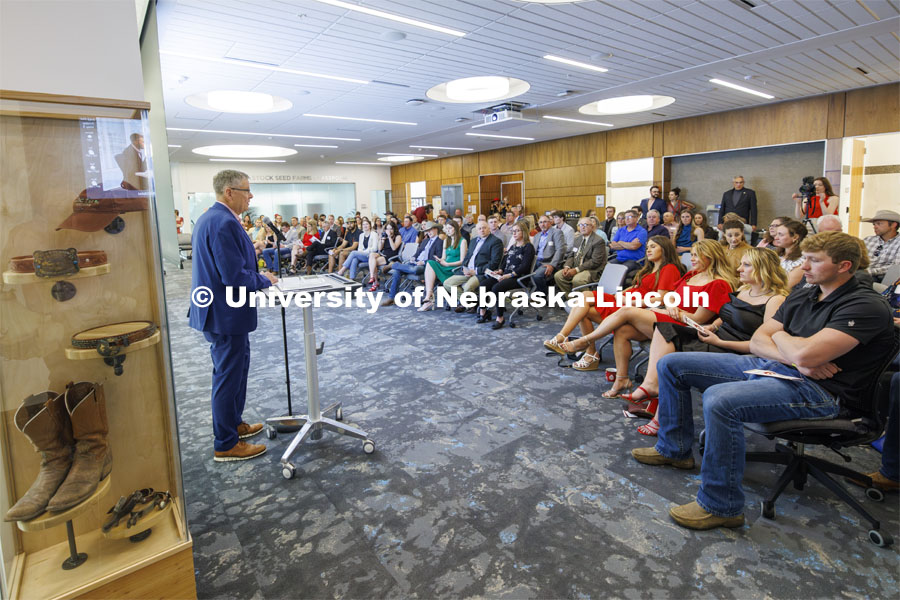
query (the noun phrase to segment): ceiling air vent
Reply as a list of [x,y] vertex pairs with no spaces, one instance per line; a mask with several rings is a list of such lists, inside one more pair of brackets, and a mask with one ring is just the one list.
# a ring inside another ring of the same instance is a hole
[[868,75],[869,73],[869,72],[861,67],[856,67],[856,70],[862,74],[864,75]]

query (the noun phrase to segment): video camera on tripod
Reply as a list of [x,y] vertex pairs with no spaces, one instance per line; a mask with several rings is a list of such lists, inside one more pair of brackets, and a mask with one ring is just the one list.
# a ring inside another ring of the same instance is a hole
[[813,233],[816,233],[815,225],[812,220],[811,215],[817,212],[816,207],[817,201],[812,200],[816,198],[815,185],[814,186],[815,177],[811,176],[807,176],[802,178],[802,184],[798,189],[801,199],[801,205],[803,208],[803,223],[811,227]]

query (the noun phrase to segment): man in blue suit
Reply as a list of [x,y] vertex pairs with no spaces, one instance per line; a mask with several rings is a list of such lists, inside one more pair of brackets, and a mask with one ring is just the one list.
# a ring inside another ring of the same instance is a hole
[[665,200],[661,198],[661,194],[659,186],[653,185],[650,189],[650,197],[641,200],[639,205],[641,212],[641,219],[646,221],[648,210],[657,210],[661,216],[667,211],[667,204]]
[[233,170],[223,170],[214,177],[213,184],[217,202],[197,220],[192,233],[192,296],[188,315],[190,327],[203,332],[210,346],[213,365],[212,400],[214,443],[214,460],[219,462],[245,460],[261,455],[267,448],[261,444],[251,444],[242,440],[262,432],[262,424],[249,424],[242,421],[250,360],[249,332],[257,328],[257,309],[251,306],[229,307],[226,301],[226,287],[244,287],[248,293],[268,287],[278,281],[272,273],[258,274],[254,247],[241,225],[240,214],[248,210],[251,194],[248,174]]

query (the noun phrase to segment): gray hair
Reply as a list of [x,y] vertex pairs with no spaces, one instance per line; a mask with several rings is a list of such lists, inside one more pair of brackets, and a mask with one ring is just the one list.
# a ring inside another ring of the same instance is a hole
[[839,217],[831,214],[820,216],[817,221],[817,229],[821,230],[830,223],[832,227],[836,226],[838,228],[834,229],[830,228],[826,229],[832,231],[842,231],[842,224]]
[[651,213],[655,213],[657,215],[655,216],[661,217],[661,216],[658,210],[654,209],[652,209],[648,211],[647,212],[648,217]]
[[213,179],[213,183],[214,191],[217,196],[223,196],[225,187],[234,187],[240,185],[245,178],[249,180],[249,176],[245,173],[236,170],[226,169],[216,174]]

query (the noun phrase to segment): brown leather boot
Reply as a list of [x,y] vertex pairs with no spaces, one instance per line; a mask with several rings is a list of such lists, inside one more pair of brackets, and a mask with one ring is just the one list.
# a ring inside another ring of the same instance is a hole
[[69,383],[65,395],[65,405],[70,418],[75,445],[73,463],[65,480],[48,503],[47,510],[57,512],[70,509],[91,495],[99,484],[111,471],[112,458],[107,439],[108,427],[104,395],[102,385],[89,382]]
[[50,391],[27,398],[15,413],[15,425],[29,440],[34,446],[36,451],[41,453],[41,462],[39,474],[27,492],[10,508],[5,517],[5,521],[26,521],[34,518],[45,512],[48,502],[66,477],[72,463],[73,438],[68,414],[65,408],[63,395]]

